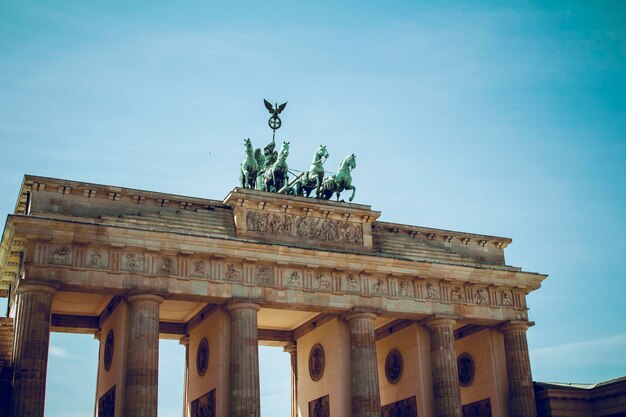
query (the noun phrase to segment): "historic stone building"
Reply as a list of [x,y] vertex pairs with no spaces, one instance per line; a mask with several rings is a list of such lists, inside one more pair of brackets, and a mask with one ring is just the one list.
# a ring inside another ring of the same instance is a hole
[[9,300],[10,317],[0,323],[0,386],[5,399],[0,414],[7,415],[10,398],[11,417],[43,417],[49,337],[51,331],[92,333],[100,342],[96,403],[96,416],[157,416],[158,338],[177,338],[186,347],[185,416],[259,417],[258,344],[281,346],[291,354],[293,417],[380,417],[451,416],[535,417],[536,409],[525,331],[534,323],[528,321],[526,294],[539,288],[545,276],[505,264],[504,250],[511,239],[377,221],[380,213],[365,205],[333,202],[237,188],[220,201],[26,175],[14,214],[8,217],[0,249],[0,289]]

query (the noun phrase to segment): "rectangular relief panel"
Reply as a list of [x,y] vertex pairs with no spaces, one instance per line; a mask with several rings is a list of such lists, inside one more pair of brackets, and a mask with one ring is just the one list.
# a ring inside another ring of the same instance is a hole
[[381,408],[381,417],[417,417],[417,406],[416,397],[414,396],[387,405],[382,407]]
[[115,385],[110,390],[100,397],[98,404],[98,417],[115,417]]
[[191,406],[190,409],[191,413],[191,417],[215,417],[216,413],[215,400],[215,388],[204,395],[191,402]]
[[321,397],[309,402],[309,417],[330,417],[330,412],[329,395],[324,395],[326,396]]
[[463,405],[462,409],[463,413],[463,417],[492,417],[490,398],[489,398],[465,405]]

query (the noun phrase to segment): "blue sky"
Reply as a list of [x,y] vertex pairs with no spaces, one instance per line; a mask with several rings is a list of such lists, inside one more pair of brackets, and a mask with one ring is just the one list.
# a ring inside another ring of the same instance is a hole
[[[625,265],[626,237],[626,3],[573,1],[531,2],[381,2],[167,2],[36,2],[3,0],[0,11],[0,215],[12,212],[22,176],[27,173],[220,199],[236,185],[245,136],[258,148],[270,139],[262,97],[275,101],[289,100],[278,139],[291,140],[290,168],[306,169],[318,144],[326,144],[331,155],[326,168],[333,171],[342,157],[355,151],[358,165],[353,174],[357,201],[382,211],[382,220],[511,237],[514,242],[506,249],[507,263],[550,275],[542,289],[529,296],[530,317],[538,323],[528,334],[535,380],[593,382],[626,375]],[[52,335],[47,416],[87,416],[92,414],[97,343],[89,336]],[[263,415],[289,416],[288,355],[273,348],[262,350]],[[175,342],[163,341],[161,359],[160,416],[180,416],[183,351]]]

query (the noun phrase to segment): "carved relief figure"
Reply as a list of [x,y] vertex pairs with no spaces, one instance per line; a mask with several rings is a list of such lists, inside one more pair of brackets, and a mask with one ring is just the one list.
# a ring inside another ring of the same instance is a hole
[[159,268],[161,273],[166,274],[172,274],[173,270],[173,263],[172,259],[167,257],[162,257],[164,258],[161,258],[160,266]]
[[299,287],[300,285],[300,275],[298,271],[294,271],[289,274],[286,286]]
[[486,299],[486,293],[485,289],[481,288],[479,288],[475,290],[474,303],[479,304],[486,304],[487,300]]
[[377,294],[384,294],[385,292],[385,282],[382,278],[378,278],[377,281],[374,286],[374,293]]
[[509,292],[507,291],[502,291],[500,295],[500,305],[505,306],[512,306],[513,304],[512,298]]
[[315,278],[316,282],[316,288],[321,289],[330,289],[330,280],[325,278],[325,275],[322,273],[317,273]]
[[56,265],[67,265],[69,262],[69,258],[70,250],[65,246],[57,249],[53,251],[51,255],[49,256],[48,263]]
[[128,253],[126,254],[128,269],[129,271],[134,272],[139,271],[141,268],[141,262],[139,258],[138,257],[137,258],[135,253]]
[[257,268],[256,280],[258,283],[265,284],[270,284],[271,282],[271,270],[269,267],[265,266],[260,266],[262,267]]
[[192,277],[197,277],[206,278],[208,275],[206,264],[204,261],[200,260],[193,262],[193,270],[191,274]]
[[436,288],[434,284],[430,282],[426,284],[427,296],[428,299],[439,299],[440,297],[438,289]]
[[229,264],[227,265],[227,269],[226,276],[227,280],[235,281],[239,280],[240,276],[240,272],[239,272],[234,264]]
[[358,290],[359,284],[357,280],[352,274],[348,274],[346,277],[347,284],[349,292],[350,291],[354,291]]
[[96,268],[102,268],[105,266],[104,264],[102,255],[98,252],[93,252],[90,256],[89,263],[88,261],[88,266]]
[[451,301],[463,301],[463,299],[462,288],[459,286],[455,286],[450,293],[450,297]]
[[407,297],[411,296],[409,284],[409,281],[402,281],[400,285],[400,296]]

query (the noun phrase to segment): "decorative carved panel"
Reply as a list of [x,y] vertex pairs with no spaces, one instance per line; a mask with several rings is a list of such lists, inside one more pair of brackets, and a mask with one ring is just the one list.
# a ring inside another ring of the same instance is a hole
[[457,362],[458,373],[459,379],[459,383],[462,387],[466,387],[470,386],[473,381],[475,372],[475,367],[473,359],[469,353],[463,353],[458,357]]
[[105,341],[103,360],[104,364],[105,371],[109,371],[111,366],[114,352],[114,333],[112,329],[110,329],[107,334]]
[[399,381],[402,375],[403,369],[403,359],[401,353],[396,349],[392,349],[388,354],[385,363],[385,372],[387,379],[390,383],[395,384]]
[[465,405],[463,405],[462,409],[463,413],[463,417],[492,417],[491,406],[489,398]]
[[309,417],[330,417],[329,395],[324,396],[309,402]]
[[203,337],[199,344],[196,356],[196,365],[197,371],[200,376],[204,376],[206,372],[208,367],[209,355],[209,349],[207,337]]
[[190,413],[190,417],[215,417],[216,413],[215,398],[215,388],[204,395],[191,402]]
[[381,417],[417,417],[417,409],[416,396],[408,398],[381,407]]
[[363,229],[361,224],[345,221],[318,218],[305,216],[289,215],[249,210],[246,216],[246,231],[252,232],[312,240],[354,244],[363,245]]
[[310,352],[309,359],[309,370],[310,376],[313,381],[319,381],[323,375],[325,366],[325,356],[323,348],[320,344],[315,344],[312,348]]
[[114,386],[101,397],[98,402],[98,417],[115,417],[115,386]]

